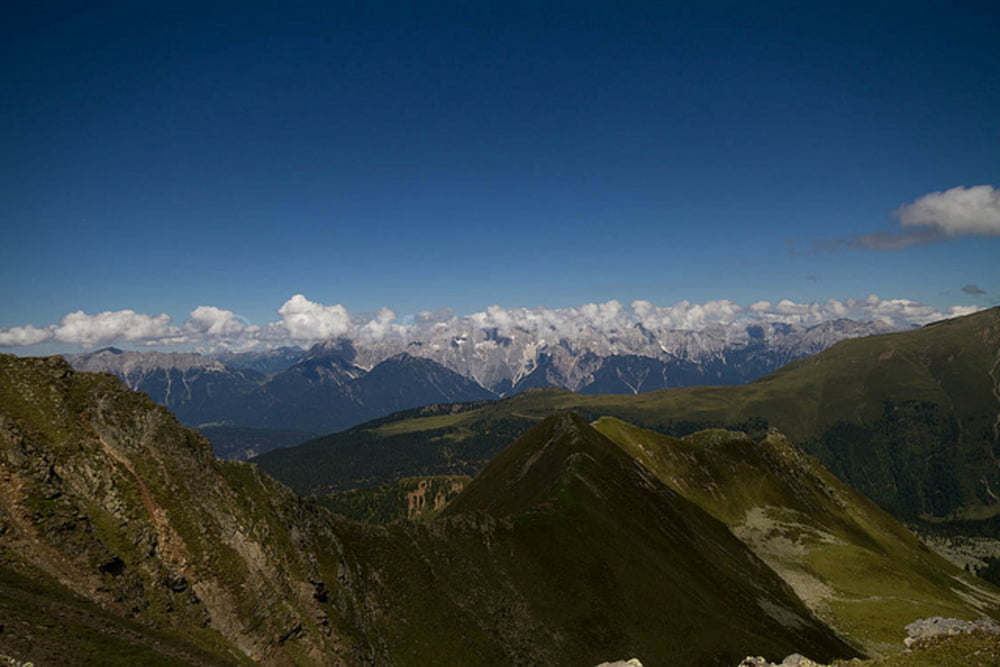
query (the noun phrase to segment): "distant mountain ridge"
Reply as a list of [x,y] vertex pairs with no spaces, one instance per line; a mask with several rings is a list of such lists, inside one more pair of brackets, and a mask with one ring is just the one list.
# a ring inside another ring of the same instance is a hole
[[75,369],[90,372],[108,372],[117,376],[130,389],[144,392],[156,402],[168,408],[185,424],[195,426],[208,422],[222,421],[221,416],[236,410],[243,399],[257,389],[265,380],[265,376],[256,370],[236,367],[196,353],[176,353],[123,351],[109,346],[95,352],[63,356]]
[[[64,356],[78,370],[114,373],[133,389],[144,391],[190,426],[246,427],[326,433],[336,431],[400,410],[431,404],[493,399],[535,388],[554,386],[590,394],[636,394],[670,387],[743,384],[773,371],[789,361],[815,353],[840,340],[883,332],[889,327],[883,323],[837,320],[810,327],[775,323],[744,326],[714,326],[702,331],[653,331],[638,324],[619,330],[584,329],[573,336],[538,339],[524,331],[502,336],[495,328],[435,331],[423,340],[405,341],[389,337],[375,342],[337,338],[318,343],[306,351],[294,347],[208,356],[195,353],[127,352],[114,348]],[[225,451],[265,451],[256,445],[227,447]],[[266,437],[261,442],[280,442]]]
[[[495,394],[431,360],[414,357],[404,352],[386,359],[369,370],[353,365],[354,351],[348,342],[335,340],[316,345],[290,366],[269,376],[249,368],[236,367],[196,353],[129,352],[110,347],[90,353],[65,357],[76,370],[113,373],[130,388],[147,393],[156,402],[171,409],[186,425],[249,427],[317,433],[331,432],[397,411],[429,404],[474,401],[495,398]],[[288,350],[277,351],[288,362]],[[267,363],[259,357],[253,363]]]
[[[638,393],[635,388],[641,385],[643,391],[680,386],[741,384],[763,376],[790,361],[818,353],[840,340],[890,332],[895,328],[881,321],[867,322],[838,318],[812,326],[768,322],[715,324],[699,330],[653,329],[638,323],[611,330],[588,325],[566,333],[552,326],[546,334],[515,328],[504,334],[496,328],[475,327],[470,324],[442,326],[413,341],[389,336],[372,342],[356,341],[355,363],[366,367],[401,351],[434,360],[504,397],[532,387],[555,386],[584,393],[597,393],[596,385],[616,393]],[[608,360],[623,356],[637,357],[634,370],[619,370],[623,382],[609,384],[599,373]]]

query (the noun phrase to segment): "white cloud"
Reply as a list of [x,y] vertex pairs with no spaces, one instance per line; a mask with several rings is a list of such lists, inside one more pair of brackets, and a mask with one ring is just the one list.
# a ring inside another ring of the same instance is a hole
[[[685,300],[668,307],[656,306],[647,301],[640,300],[632,302],[632,310],[636,320],[649,329],[700,330],[711,324],[731,324],[745,311],[743,307],[729,300],[710,301],[703,304],[693,303]],[[767,302],[758,302],[755,306],[762,304],[771,305]]]
[[[812,245],[812,252],[835,251],[845,248],[853,248],[873,250],[896,250],[942,242],[952,237],[964,235],[1000,236],[1000,192],[988,184],[968,187],[960,186],[941,192],[929,193],[908,204],[899,207],[894,213],[901,223],[899,228],[879,231],[859,236],[817,242]],[[793,247],[790,252],[800,254]]]
[[381,340],[391,335],[405,336],[406,332],[406,327],[394,323],[397,316],[396,313],[387,307],[382,307],[377,312],[373,318],[359,329],[358,335],[368,341],[376,341]]
[[180,334],[179,330],[171,325],[171,318],[164,313],[154,316],[137,313],[131,310],[105,311],[95,315],[90,315],[82,311],[77,311],[64,316],[60,323],[52,329],[55,340],[65,343],[74,343],[91,345],[109,342],[116,340],[135,341],[176,337]]
[[16,327],[0,330],[0,346],[28,346],[37,344],[51,339],[53,335],[51,328],[47,328],[39,329],[30,324],[22,327]]
[[326,306],[322,304],[310,301],[303,294],[296,294],[283,304],[277,311],[282,319],[282,323],[289,338],[302,341],[333,338],[347,334],[352,328],[351,316],[342,305]]
[[92,316],[80,311],[68,314],[57,324],[41,328],[29,325],[0,330],[0,346],[29,346],[48,341],[91,346],[119,341],[153,346],[196,345],[201,349],[246,349],[259,344],[272,345],[294,343],[307,344],[344,335],[365,346],[389,340],[395,348],[412,341],[427,341],[442,334],[463,337],[479,329],[496,329],[500,334],[526,336],[551,343],[563,338],[575,339],[593,332],[609,335],[622,332],[638,323],[652,331],[698,331],[717,326],[739,327],[765,322],[811,326],[835,319],[876,320],[901,328],[975,312],[977,306],[953,306],[942,311],[930,305],[906,299],[884,299],[874,294],[862,299],[830,300],[800,303],[785,298],[777,301],[761,300],[745,307],[730,300],[717,300],[700,303],[682,301],[670,306],[658,306],[646,300],[636,300],[627,307],[618,302],[591,303],[571,308],[505,308],[496,304],[480,312],[457,318],[450,310],[422,312],[400,324],[396,312],[383,307],[370,317],[353,316],[343,305],[323,305],[296,294],[276,310],[281,319],[261,325],[251,325],[231,311],[212,306],[195,307],[182,327],[174,326],[166,313],[152,316],[128,310],[107,311]]
[[198,334],[209,337],[235,337],[243,333],[247,325],[232,311],[222,309],[212,306],[199,306],[190,313],[188,321],[185,325],[185,330],[193,334]]
[[900,207],[896,212],[902,227],[931,227],[949,236],[966,235],[1000,236],[1000,190],[995,190],[990,184],[970,187],[958,186],[942,192],[936,192],[925,195],[910,204]]

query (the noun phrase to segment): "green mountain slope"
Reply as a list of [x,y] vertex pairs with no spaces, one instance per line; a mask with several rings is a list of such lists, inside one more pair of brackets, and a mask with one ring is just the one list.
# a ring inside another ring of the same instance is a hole
[[742,434],[719,430],[699,432],[679,440],[610,418],[603,418],[594,427],[639,460],[663,482],[723,522],[760,557],[782,576],[819,617],[873,654],[898,651],[900,628],[917,618],[934,616],[959,617],[969,620],[1000,611],[1000,591],[971,576],[930,551],[897,521],[861,494],[840,482],[813,458],[803,454],[776,431],[756,440]]
[[[332,485],[342,489],[367,483],[362,470],[377,470],[380,484],[414,474],[473,474],[503,447],[503,438],[490,438],[492,423],[521,429],[555,410],[572,409],[590,417],[607,415],[669,434],[681,435],[708,427],[723,427],[751,432],[776,427],[817,458],[837,476],[899,517],[982,518],[1000,513],[1000,307],[911,331],[843,341],[814,357],[789,364],[775,374],[744,386],[670,389],[633,396],[585,396],[554,389],[539,390],[441,418],[406,415],[363,426],[257,459],[265,470],[305,493]],[[350,462],[338,473],[333,472],[348,450]]]
[[384,524],[403,519],[424,521],[431,519],[438,515],[448,502],[460,493],[471,478],[464,476],[433,476],[406,478],[390,484],[374,487],[364,487],[321,496],[316,499],[319,504],[333,512],[366,523]]
[[[825,658],[854,656],[855,652],[815,619],[787,585],[722,524],[656,479],[638,462],[575,415],[561,414],[546,419],[506,449],[430,524],[396,523],[379,532],[359,531],[349,540],[359,577],[370,583],[361,598],[391,599],[390,606],[371,616],[376,622],[388,615],[398,620],[384,623],[382,640],[418,652],[412,664],[465,664],[471,655],[481,656],[475,664],[595,664],[624,655],[639,656],[645,664],[736,664],[750,648],[776,659],[797,651]],[[452,632],[456,647],[440,642],[433,647],[426,638]]]
[[[511,412],[509,402],[480,404],[435,405],[404,412],[392,417],[373,421],[334,435],[315,439],[294,447],[269,452],[251,460],[268,473],[304,495],[321,495],[360,487],[381,486],[404,478],[437,475],[476,475],[493,456],[545,415],[525,417]],[[546,392],[528,392],[526,396],[540,395]]]

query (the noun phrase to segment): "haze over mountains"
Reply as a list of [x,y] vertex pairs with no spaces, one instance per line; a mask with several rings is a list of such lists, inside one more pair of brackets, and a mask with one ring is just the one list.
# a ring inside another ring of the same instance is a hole
[[[555,386],[585,393],[640,393],[669,387],[740,384],[769,373],[791,360],[813,354],[842,339],[885,332],[891,328],[887,323],[836,319],[809,327],[786,323],[714,324],[699,330],[651,329],[639,322],[602,326],[582,325],[563,336],[558,328],[447,326],[428,328],[419,339],[388,335],[377,338],[332,338],[309,349],[291,348],[207,356],[191,353],[126,352],[113,348],[65,356],[78,370],[110,372],[169,408],[186,424],[214,429],[219,438],[229,434],[218,427],[252,427],[320,434],[339,430],[376,417],[422,405],[493,399],[538,387]],[[269,447],[262,445],[253,450],[259,453]]]

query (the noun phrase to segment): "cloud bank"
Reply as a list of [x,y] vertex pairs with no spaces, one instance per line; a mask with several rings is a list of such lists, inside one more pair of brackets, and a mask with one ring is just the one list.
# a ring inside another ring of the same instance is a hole
[[296,293],[276,310],[279,319],[262,325],[251,324],[232,311],[205,305],[196,307],[182,324],[174,324],[168,314],[149,315],[127,310],[101,312],[93,315],[78,311],[65,315],[59,323],[39,328],[31,324],[0,330],[0,347],[23,347],[51,341],[88,348],[114,343],[128,343],[149,346],[196,346],[202,350],[243,349],[291,344],[307,345],[321,340],[344,336],[370,344],[385,341],[404,342],[427,339],[432,333],[450,332],[457,336],[470,329],[495,330],[497,335],[509,335],[516,331],[533,335],[540,340],[571,339],[589,330],[611,333],[638,325],[654,331],[674,330],[693,331],[759,322],[795,324],[809,326],[841,318],[883,322],[899,329],[975,312],[977,306],[953,306],[944,311],[909,299],[883,299],[875,294],[865,298],[799,303],[786,299],[775,301],[760,300],[747,307],[726,299],[697,303],[685,301],[663,307],[641,299],[625,306],[615,300],[569,308],[505,308],[495,305],[472,315],[457,316],[449,309],[422,312],[400,323],[396,312],[384,307],[373,315],[351,314],[342,304],[324,305]]
[[900,229],[875,232],[867,235],[817,243],[813,249],[819,251],[840,249],[844,247],[874,250],[895,250],[941,242],[957,236],[1000,236],[1000,191],[988,184],[969,187],[959,186],[940,192],[934,192],[923,196],[911,203],[899,207],[894,213],[900,224]]

